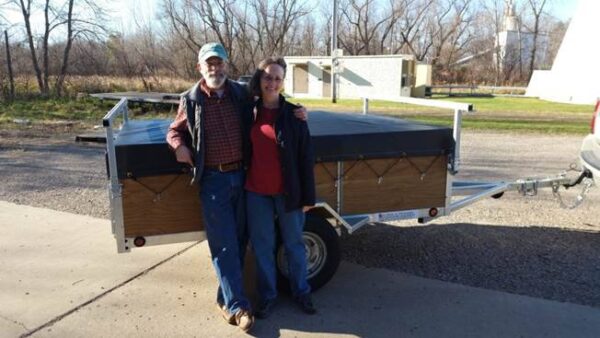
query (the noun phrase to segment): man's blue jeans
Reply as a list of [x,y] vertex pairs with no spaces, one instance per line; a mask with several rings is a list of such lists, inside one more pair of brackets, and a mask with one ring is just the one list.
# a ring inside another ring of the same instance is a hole
[[257,273],[257,285],[258,293],[262,301],[274,300],[277,296],[276,249],[276,239],[275,216],[278,216],[278,227],[285,250],[287,258],[290,284],[293,296],[297,297],[310,293],[310,287],[307,281],[307,270],[306,253],[302,235],[305,220],[305,216],[301,209],[296,209],[290,212],[285,211],[284,197],[280,195],[261,195],[247,190],[246,197],[248,224],[251,244],[256,257]]
[[245,192],[243,188],[245,173],[241,170],[224,173],[217,171],[205,169],[200,184],[200,197],[202,202],[205,228],[212,259],[219,282],[219,288],[217,292],[217,303],[226,305],[232,315],[241,309],[250,309],[249,301],[244,294],[242,272],[247,242],[245,211]]

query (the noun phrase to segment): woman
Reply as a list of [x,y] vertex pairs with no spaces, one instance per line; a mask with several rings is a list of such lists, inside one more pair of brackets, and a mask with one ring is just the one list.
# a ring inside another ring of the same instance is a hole
[[306,122],[294,117],[293,110],[298,107],[288,102],[281,94],[286,71],[286,62],[281,58],[267,58],[260,63],[250,82],[250,89],[258,98],[254,111],[254,120],[250,133],[252,151],[245,187],[247,192],[246,206],[250,240],[255,253],[257,266],[257,285],[260,302],[255,314],[259,318],[266,318],[271,313],[277,297],[277,278],[275,258],[277,224],[286,253],[289,269],[289,278],[294,299],[303,311],[308,314],[316,313],[310,297],[310,287],[307,281],[307,268],[305,248],[302,235],[305,218],[304,214],[315,202],[314,163],[309,131]]

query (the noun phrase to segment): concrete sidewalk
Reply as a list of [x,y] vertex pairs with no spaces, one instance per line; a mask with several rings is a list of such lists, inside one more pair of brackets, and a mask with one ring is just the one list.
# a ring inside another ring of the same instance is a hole
[[[0,202],[0,337],[34,336],[47,337],[175,336],[226,337],[246,336],[234,326],[227,325],[220,317],[214,304],[216,283],[206,243],[194,244],[190,243],[138,249],[128,254],[117,254],[109,221],[49,210]],[[600,310],[584,306],[556,302],[425,279],[381,269],[370,269],[343,262],[334,279],[313,296],[320,313],[314,316],[305,316],[284,296],[271,318],[257,322],[252,334],[259,337],[471,337],[596,337],[600,336]]]

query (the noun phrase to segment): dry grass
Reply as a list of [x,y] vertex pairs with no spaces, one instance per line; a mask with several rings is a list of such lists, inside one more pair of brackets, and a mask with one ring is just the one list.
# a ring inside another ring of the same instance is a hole
[[95,76],[77,76],[75,77],[70,77],[67,88],[69,92],[80,92],[89,93],[108,92],[131,91],[148,92],[146,91],[158,92],[179,93],[188,89],[194,82],[178,78],[164,77],[155,77],[144,79],[138,77],[134,78],[121,77]]
[[[166,77],[149,77],[151,78],[131,77],[99,76],[94,76],[69,76],[65,81],[65,92],[67,97],[74,97],[79,93],[121,92],[126,91],[179,93],[188,89],[194,82],[180,78]],[[18,98],[29,98],[38,95],[39,91],[36,79],[32,76],[20,76],[15,79],[15,88]],[[51,90],[56,78],[50,78]]]

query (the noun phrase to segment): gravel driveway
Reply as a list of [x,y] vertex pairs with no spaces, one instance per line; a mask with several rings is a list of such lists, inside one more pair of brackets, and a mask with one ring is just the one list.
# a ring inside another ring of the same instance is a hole
[[[600,307],[600,189],[596,187],[591,191],[583,205],[574,210],[561,209],[550,191],[542,191],[537,197],[526,198],[510,192],[498,200],[484,200],[426,225],[421,225],[412,220],[365,227],[354,234],[343,236],[343,259],[369,267],[378,267],[446,281],[555,300]],[[0,131],[0,200],[105,218],[109,217],[109,208],[103,146],[95,144],[75,144],[72,133],[55,136],[19,131]],[[577,161],[577,153],[582,137],[484,132],[463,132],[462,167],[458,179],[481,180],[509,180],[536,175],[553,175],[568,168],[569,163]],[[572,199],[577,194],[573,190],[565,196]]]

